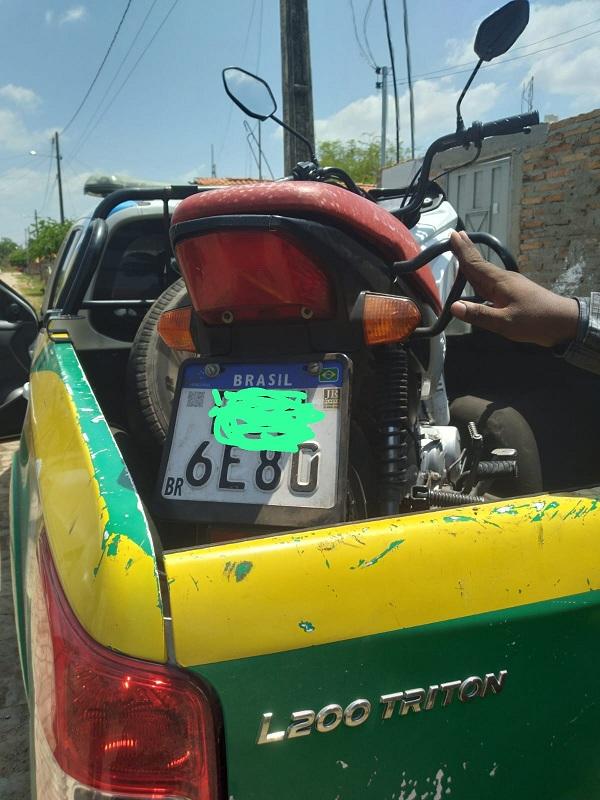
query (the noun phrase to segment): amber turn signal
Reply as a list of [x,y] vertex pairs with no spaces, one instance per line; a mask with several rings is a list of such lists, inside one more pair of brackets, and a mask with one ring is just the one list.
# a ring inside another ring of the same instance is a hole
[[183,350],[192,352],[196,352],[196,348],[193,341],[191,333],[191,319],[193,310],[191,306],[187,306],[164,312],[159,318],[157,328],[159,336],[168,347],[175,350]]
[[362,308],[359,312],[361,316],[365,342],[369,345],[373,345],[405,341],[421,323],[421,314],[416,304],[408,298],[391,295],[364,292],[359,299],[362,303]]

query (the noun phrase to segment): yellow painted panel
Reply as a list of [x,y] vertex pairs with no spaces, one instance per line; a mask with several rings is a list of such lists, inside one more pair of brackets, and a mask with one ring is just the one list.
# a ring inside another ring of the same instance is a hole
[[[54,371],[44,370],[31,373],[31,403],[33,442],[44,521],[55,564],[68,601],[85,630],[99,643],[128,654],[153,661],[166,661],[162,612],[154,558],[128,536],[128,530],[115,529],[98,483],[88,444],[81,429],[74,403],[61,377]],[[104,442],[117,449],[104,420],[98,419],[104,427]]]
[[538,602],[600,588],[600,502],[581,498],[540,496],[521,500],[384,519],[307,532],[285,534],[254,540],[166,554],[165,561],[169,580],[177,661],[187,666],[284,651],[452,619]]

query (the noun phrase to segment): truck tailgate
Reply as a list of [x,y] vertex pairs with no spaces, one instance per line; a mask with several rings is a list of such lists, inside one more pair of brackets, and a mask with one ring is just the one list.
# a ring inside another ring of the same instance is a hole
[[223,711],[229,796],[235,798],[391,798],[396,800],[517,797],[590,798],[600,784],[600,764],[596,758],[600,692],[595,672],[600,640],[600,502],[583,497],[539,497],[284,534],[166,554],[176,660],[213,686]]

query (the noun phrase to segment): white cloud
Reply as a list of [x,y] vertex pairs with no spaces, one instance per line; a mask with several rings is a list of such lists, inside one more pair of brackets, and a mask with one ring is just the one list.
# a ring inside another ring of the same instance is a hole
[[47,25],[51,25],[56,22],[59,26],[68,23],[77,22],[83,20],[87,15],[87,8],[83,5],[78,5],[70,8],[62,14],[58,15],[53,9],[46,10],[44,17]]
[[[455,107],[459,92],[449,77],[438,81],[417,81],[414,86],[415,104],[415,137],[418,149],[422,150],[434,139],[454,128],[455,118]],[[381,136],[381,95],[372,95],[352,102],[326,119],[315,120],[316,140],[342,139],[362,139]],[[466,118],[476,115],[480,117],[493,107],[501,95],[503,87],[494,83],[489,82],[475,87],[467,96],[463,105],[463,111]],[[409,119],[409,94],[406,90],[399,99],[400,121],[400,136],[405,147],[410,144]],[[387,136],[390,141],[394,138],[394,99],[390,96],[388,102]]]
[[29,149],[36,147],[46,139],[49,139],[50,134],[42,131],[35,132],[28,129],[19,113],[5,108],[0,108],[0,140],[3,151],[16,152],[20,151],[26,154]]
[[28,108],[32,108],[38,105],[40,99],[36,93],[30,89],[12,84],[7,84],[0,88],[0,96],[20,106]]
[[60,17],[59,22],[60,25],[67,23],[79,21],[85,17],[87,13],[85,6],[79,5],[69,9]]
[[[554,95],[566,95],[572,98],[574,111],[589,110],[600,101],[600,88],[597,78],[597,66],[600,61],[600,43],[597,37],[580,38],[599,29],[600,23],[589,24],[600,17],[598,0],[567,0],[567,2],[551,4],[532,3],[529,25],[510,51],[498,60],[519,57],[503,66],[492,67],[490,72],[483,71],[482,75],[491,77],[509,72],[521,83],[534,76],[534,87]],[[475,36],[476,24],[471,33],[465,40],[450,39],[447,43],[448,54],[447,65],[454,66],[476,62],[472,47]],[[578,39],[562,46],[556,46],[573,39]]]
[[187,183],[193,180],[198,177],[202,177],[208,175],[207,168],[208,170],[208,165],[205,163],[203,163],[198,166],[188,170],[179,175],[176,182],[179,183]]
[[[0,236],[7,236],[18,242],[23,243],[25,227],[32,222],[35,208],[41,216],[59,219],[58,201],[54,176],[54,172],[50,174],[50,184],[45,205],[43,205],[48,172],[45,160],[38,170],[32,166],[16,167],[4,173],[0,182],[0,207],[2,211],[0,219]],[[67,170],[63,172],[63,192],[66,217],[76,218],[87,212],[97,204],[98,200],[83,195],[83,185],[90,172],[73,173]]]

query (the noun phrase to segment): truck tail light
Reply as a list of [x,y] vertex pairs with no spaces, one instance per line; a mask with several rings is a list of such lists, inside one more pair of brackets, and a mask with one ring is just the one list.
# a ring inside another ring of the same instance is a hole
[[225,232],[211,233],[184,239],[176,245],[177,258],[194,306],[205,323],[210,325],[278,320],[329,319],[335,317],[335,301],[333,289],[326,275],[312,257],[294,241],[273,231],[230,230]]
[[113,798],[125,796],[133,798],[184,798],[188,800],[215,800],[218,795],[216,728],[209,702],[201,688],[183,673],[173,668],[134,659],[108,650],[91,639],[82,629],[66,601],[54,566],[46,537],[42,534],[38,548],[39,571],[32,596],[32,651],[34,694],[34,733],[36,741],[36,773],[37,797],[46,800]]

